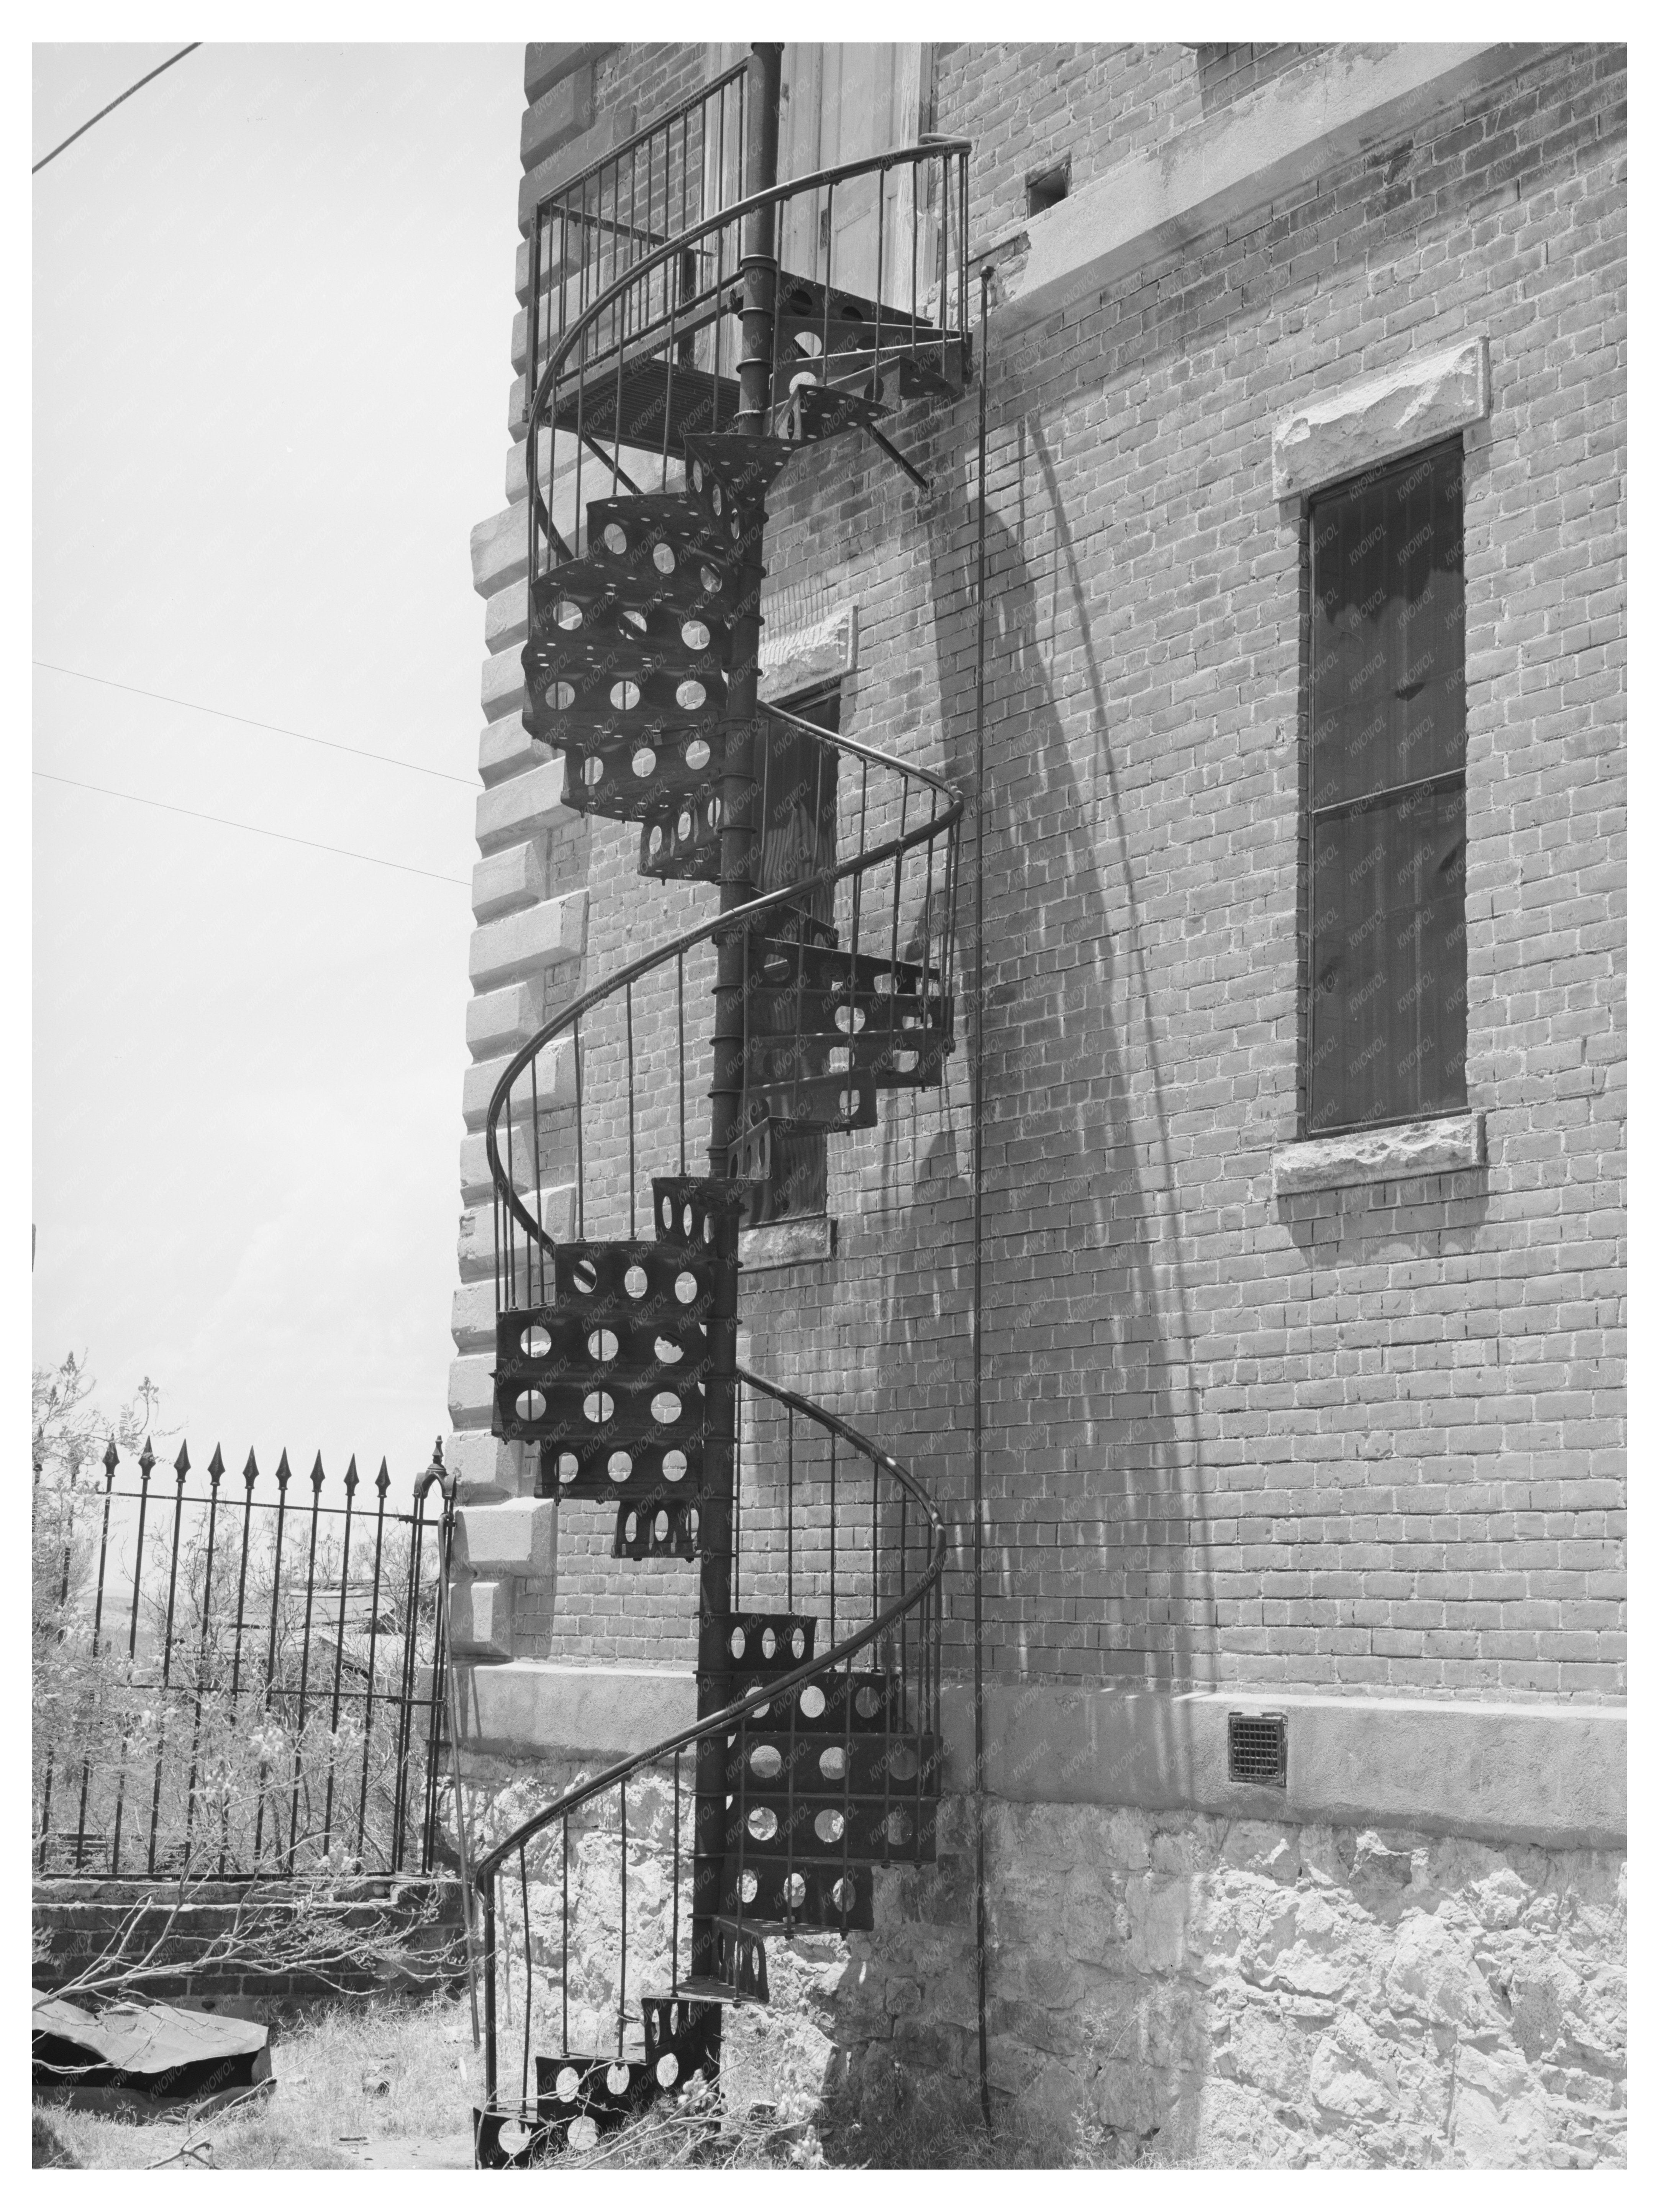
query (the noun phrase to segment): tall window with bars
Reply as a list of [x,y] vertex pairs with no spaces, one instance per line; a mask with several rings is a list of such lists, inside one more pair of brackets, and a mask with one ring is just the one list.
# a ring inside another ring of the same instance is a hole
[[1452,441],[1312,495],[1306,514],[1303,863],[1303,1134],[1313,1138],[1457,1112],[1466,1106],[1466,1046],[1464,605],[1462,445]]

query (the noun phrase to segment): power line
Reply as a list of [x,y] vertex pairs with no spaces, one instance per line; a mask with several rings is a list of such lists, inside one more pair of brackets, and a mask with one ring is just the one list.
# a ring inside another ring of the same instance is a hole
[[202,42],[197,41],[185,46],[130,87],[32,166],[31,174],[36,173],[49,162],[110,112],[155,77],[199,47]]
[[32,665],[94,684],[114,689],[272,733],[281,734],[317,745],[477,790],[477,779],[462,777],[400,758],[356,747],[214,708],[36,659]]
[[65,777],[36,769],[31,772],[35,777],[216,824],[385,867],[465,888],[471,888],[466,879],[454,878],[411,866],[252,825]]

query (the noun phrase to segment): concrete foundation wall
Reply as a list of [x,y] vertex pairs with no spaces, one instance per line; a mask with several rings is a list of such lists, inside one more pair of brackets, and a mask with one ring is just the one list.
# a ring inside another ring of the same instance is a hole
[[[1620,1854],[1495,1847],[1403,1829],[1298,1825],[1140,1810],[991,1802],[987,1808],[991,2081],[1028,2124],[1095,2124],[1128,2151],[1217,2166],[1593,2166],[1623,2163],[1625,2138],[1625,1869]],[[837,2014],[855,2081],[895,2064],[971,2081],[977,2069],[971,1801],[957,1798],[945,1807],[938,1868],[882,1877],[874,1935],[853,1938]]]

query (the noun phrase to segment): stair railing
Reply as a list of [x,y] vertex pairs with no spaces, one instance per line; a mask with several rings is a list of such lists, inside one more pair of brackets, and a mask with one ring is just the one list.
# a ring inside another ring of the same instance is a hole
[[[742,1670],[767,1669],[768,1679],[717,1712],[574,1784],[480,1856],[474,1874],[483,1983],[486,2123],[522,2134],[514,2154],[558,2147],[538,2109],[530,2075],[538,2026],[557,2023],[561,2051],[614,2041],[617,2059],[640,2057],[639,1996],[684,1991],[693,1909],[723,1910],[735,1924],[732,1948],[742,1960],[745,1917],[787,1923],[811,1899],[814,1926],[871,1926],[870,1861],[905,1843],[933,1814],[938,1752],[941,1578],[949,1541],[942,1516],[913,1474],[850,1425],[797,1395],[739,1370],[748,1401],[787,1432],[787,1564],[771,1570],[776,1590],[748,1589],[744,1598],[818,1599],[830,1608],[831,1643],[800,1657],[787,1649],[733,1658]],[[726,1736],[730,1795],[724,1833],[696,1835],[687,1753],[707,1737]],[[794,1751],[796,1725],[823,1730],[826,1713],[838,1717],[843,1742],[821,1753],[822,1771],[805,1773]],[[808,1813],[843,1857],[794,1861],[793,1846]],[[738,1868],[725,1900],[699,1899],[697,1881],[734,1848]],[[640,1879],[647,1852],[667,1862],[667,1881]],[[517,2092],[503,2087],[502,2044],[516,2053]],[[552,1906],[532,1902],[532,1882],[556,1890],[557,1943]],[[838,1814],[822,1800],[838,1778],[843,1800]],[[797,1787],[814,1802],[797,1810]]]
[[[707,1119],[705,1079],[711,1049],[690,1034],[686,1018],[710,993],[715,939],[742,932],[755,994],[768,987],[762,964],[768,924],[793,928],[805,901],[832,902],[839,943],[818,963],[854,979],[866,961],[921,974],[922,1002],[936,1019],[929,1048],[949,1049],[955,962],[954,896],[963,799],[945,778],[772,708],[768,718],[810,740],[847,769],[837,813],[854,843],[848,857],[684,932],[608,975],[550,1018],[509,1060],[495,1085],[486,1116],[485,1153],[492,1180],[497,1312],[550,1303],[556,1244],[589,1237],[650,1234],[649,1203],[641,1197],[651,1177],[695,1175]],[[766,1042],[786,1050],[803,1035],[808,991],[797,988],[793,1027],[775,1030]],[[794,800],[763,776],[762,823],[779,817]],[[552,1182],[545,1163],[551,1153],[574,1160],[574,1182]],[[891,1050],[900,1057],[918,1049],[895,1027]],[[745,1063],[744,1124],[751,1121]]]
[[574,315],[580,315],[643,257],[742,195],[746,134],[748,64],[738,63],[559,187],[537,205],[529,242],[525,356],[526,404],[550,351]]
[[[968,350],[967,141],[936,138],[769,186],[714,212],[633,262],[559,337],[535,383],[526,420],[531,585],[583,548],[586,499],[663,489],[675,477],[684,434],[733,428],[739,328],[730,309],[741,271],[744,220],[765,207],[796,211],[795,232],[821,240],[815,299],[794,318],[781,311],[774,327],[771,386],[780,422],[801,386],[834,386],[845,398],[878,404],[893,371],[949,379]],[[860,342],[853,341],[834,304],[842,295],[875,310]],[[554,434],[574,440],[570,466],[554,471]],[[848,225],[848,204],[872,198],[873,208]]]

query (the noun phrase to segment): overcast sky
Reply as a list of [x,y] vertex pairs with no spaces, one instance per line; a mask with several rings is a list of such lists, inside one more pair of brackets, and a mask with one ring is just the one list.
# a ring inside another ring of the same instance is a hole
[[[205,46],[141,91],[33,178],[33,687],[35,770],[400,864],[383,867],[35,777],[33,781],[33,1356],[86,1352],[112,1407],[148,1373],[197,1457],[322,1454],[331,1472],[352,1452],[408,1480],[445,1426],[483,617],[467,562],[470,526],[502,507],[522,47]],[[33,157],[36,159],[172,47],[36,47]],[[82,679],[136,686],[444,772],[415,774]]]

